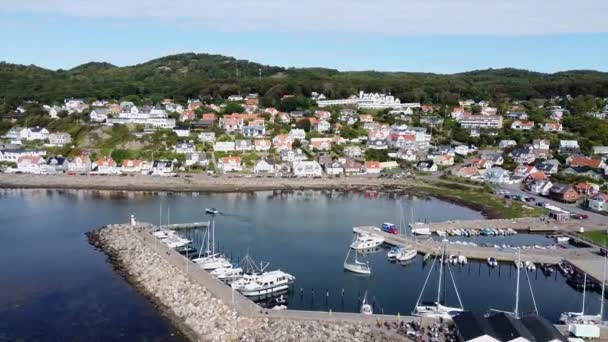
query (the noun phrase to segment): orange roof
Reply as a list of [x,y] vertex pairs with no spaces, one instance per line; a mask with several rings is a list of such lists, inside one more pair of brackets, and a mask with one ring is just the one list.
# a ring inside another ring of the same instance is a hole
[[546,177],[544,173],[545,172],[538,172],[530,173],[529,176],[531,179],[536,180],[544,180]]
[[222,160],[223,164],[227,164],[233,162],[237,164],[240,164],[241,162],[241,157],[239,156],[229,156],[227,157],[223,157]]
[[366,161],[365,164],[366,168],[369,169],[377,169],[381,168],[380,163],[379,161]]
[[109,157],[105,157],[96,161],[96,165],[102,165],[115,167],[116,166],[116,162],[111,158]]
[[577,167],[577,166],[581,166],[593,168],[599,168],[602,163],[602,159],[595,159],[586,157],[576,156],[570,161],[570,166]]
[[202,115],[202,119],[205,120],[211,120],[215,121],[216,117],[217,116],[213,113],[205,113]]

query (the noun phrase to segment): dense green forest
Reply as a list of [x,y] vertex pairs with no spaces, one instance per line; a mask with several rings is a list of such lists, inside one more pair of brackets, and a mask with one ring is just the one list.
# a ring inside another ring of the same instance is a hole
[[166,97],[173,97],[179,100],[194,97],[212,97],[216,99],[233,94],[260,93],[264,105],[273,105],[283,94],[291,94],[309,96],[312,91],[322,92],[329,98],[347,97],[360,90],[389,92],[405,101],[418,101],[428,103],[453,103],[464,98],[497,100],[543,98],[559,95],[591,95],[608,98],[608,73],[592,71],[571,71],[547,74],[514,69],[492,69],[445,75],[426,73],[384,72],[367,71],[361,72],[340,72],[332,69],[312,68],[298,69],[267,66],[252,62],[218,55],[188,53],[164,57],[133,66],[119,67],[106,63],[88,63],[69,70],[47,70],[39,67],[0,63],[0,110],[7,111],[26,100],[35,100],[47,103],[58,102],[67,97],[98,98],[123,98],[129,96],[159,100]]

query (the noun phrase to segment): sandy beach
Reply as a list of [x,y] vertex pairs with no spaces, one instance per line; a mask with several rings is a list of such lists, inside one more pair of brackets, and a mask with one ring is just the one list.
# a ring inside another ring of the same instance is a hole
[[412,180],[398,179],[390,179],[362,176],[334,178],[286,178],[230,177],[226,176],[212,177],[201,174],[190,174],[177,177],[156,177],[139,175],[119,176],[86,176],[11,174],[0,174],[0,188],[32,188],[65,189],[116,190],[147,191],[173,191],[228,192],[247,191],[308,189],[319,190],[327,189],[362,190],[386,190],[390,189],[399,190],[404,190],[412,185]]

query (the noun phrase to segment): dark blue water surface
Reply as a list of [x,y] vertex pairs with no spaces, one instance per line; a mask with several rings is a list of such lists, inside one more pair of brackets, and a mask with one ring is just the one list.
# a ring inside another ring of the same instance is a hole
[[[482,218],[479,212],[437,200],[384,195],[371,199],[357,193],[299,191],[228,194],[151,194],[85,191],[32,190],[1,190],[0,195],[0,257],[3,262],[0,285],[0,340],[92,340],[181,341],[181,337],[175,336],[169,323],[158,314],[153,306],[115,273],[104,255],[89,245],[84,233],[105,224],[126,222],[131,212],[140,220],[157,224],[162,207],[163,224],[170,218],[171,223],[208,220],[203,213],[204,207],[215,207],[227,214],[217,218],[216,239],[220,248],[236,260],[248,251],[257,260],[269,261],[272,268],[278,268],[297,276],[289,303],[290,309],[346,311],[359,311],[358,299],[365,291],[376,306],[376,312],[409,314],[415,304],[431,263],[424,265],[421,256],[406,266],[387,262],[385,249],[368,256],[372,270],[372,276],[362,277],[343,271],[343,262],[352,238],[352,227],[359,225],[379,225],[385,221],[399,222],[401,206],[408,221],[411,205],[417,220],[439,221]],[[508,263],[491,270],[483,263],[471,263],[451,269],[466,309],[485,311],[491,309],[513,310],[516,270]],[[539,312],[556,321],[561,311],[580,311],[581,293],[570,288],[559,273],[547,278],[539,271],[529,275]],[[526,277],[522,272],[520,307],[522,311],[534,310]],[[437,292],[437,274],[433,273],[422,300],[434,300]],[[447,272],[444,294],[446,303],[454,306],[457,301]],[[599,293],[587,293],[587,312],[599,311]],[[512,244],[525,244],[526,235],[518,234]],[[545,237],[531,236],[529,244],[540,244]],[[203,232],[190,233],[199,241]],[[499,243],[510,243],[508,237]]]

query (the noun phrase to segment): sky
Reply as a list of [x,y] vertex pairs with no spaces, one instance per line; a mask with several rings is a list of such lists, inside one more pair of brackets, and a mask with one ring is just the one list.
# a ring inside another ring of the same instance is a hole
[[312,0],[304,1],[282,0],[145,0],[1,0],[0,5],[0,61],[22,64],[33,64],[52,69],[68,69],[90,61],[107,62],[120,66],[131,65],[167,55],[186,52],[217,53],[266,64],[287,67],[325,67],[343,70],[368,70],[454,73],[479,69],[511,67],[546,72],[580,69],[608,70],[608,1],[604,0],[419,0]]

